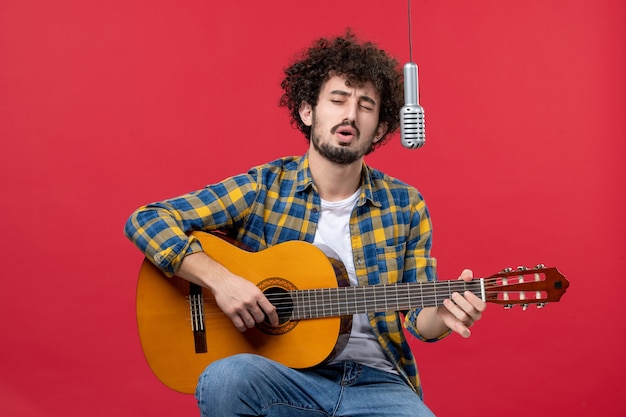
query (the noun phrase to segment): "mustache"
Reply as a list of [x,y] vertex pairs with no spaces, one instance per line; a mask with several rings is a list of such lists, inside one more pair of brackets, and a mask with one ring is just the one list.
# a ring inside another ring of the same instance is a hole
[[350,121],[346,120],[339,124],[334,126],[335,127],[331,128],[331,134],[335,134],[337,130],[341,127],[345,126],[349,126],[353,128],[355,130],[357,137],[360,137],[360,131],[353,121]]

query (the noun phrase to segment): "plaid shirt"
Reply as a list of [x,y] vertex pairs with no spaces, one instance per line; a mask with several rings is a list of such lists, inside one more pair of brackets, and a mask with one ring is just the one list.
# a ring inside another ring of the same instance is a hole
[[[257,251],[285,241],[294,240],[313,242],[320,213],[320,197],[311,176],[307,155],[303,157],[286,157],[252,169],[246,174],[239,175],[180,197],[147,205],[137,210],[129,219],[125,228],[126,235],[168,276],[174,275],[182,260],[188,254],[202,251],[201,243],[187,234],[193,230],[224,230],[248,248]],[[425,203],[418,190],[363,164],[361,193],[350,219],[350,229],[354,263],[360,285],[365,285],[436,280],[435,259],[431,257],[431,222]],[[402,331],[402,325],[417,338],[425,340],[414,327],[419,308],[400,313],[391,312],[370,314],[370,321],[374,332],[388,356],[400,373],[421,397],[421,386],[414,357]]]

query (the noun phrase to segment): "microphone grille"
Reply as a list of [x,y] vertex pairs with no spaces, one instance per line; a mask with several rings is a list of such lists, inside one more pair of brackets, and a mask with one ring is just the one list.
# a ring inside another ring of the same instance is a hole
[[422,147],[425,142],[425,130],[424,113],[423,108],[419,105],[409,105],[403,107],[401,111],[401,121],[400,125],[401,129],[401,142],[404,147],[412,149]]

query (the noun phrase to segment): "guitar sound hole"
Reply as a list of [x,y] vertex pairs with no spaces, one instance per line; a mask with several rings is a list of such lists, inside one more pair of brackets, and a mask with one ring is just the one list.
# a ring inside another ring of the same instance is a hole
[[[270,287],[265,290],[264,293],[268,299],[276,308],[279,320],[279,326],[280,326],[288,322],[291,318],[293,310],[293,302],[287,290],[279,287]],[[271,326],[267,316],[265,317],[264,323]]]

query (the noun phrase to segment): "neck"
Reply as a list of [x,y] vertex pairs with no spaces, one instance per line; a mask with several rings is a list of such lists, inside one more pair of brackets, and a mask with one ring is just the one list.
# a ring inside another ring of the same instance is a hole
[[311,147],[309,150],[309,165],[313,179],[321,198],[328,201],[337,201],[347,198],[356,192],[360,185],[363,160],[361,158],[353,163],[346,165],[337,164],[329,161],[319,154]]

